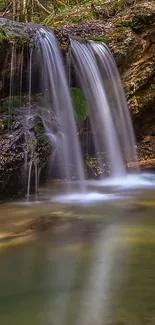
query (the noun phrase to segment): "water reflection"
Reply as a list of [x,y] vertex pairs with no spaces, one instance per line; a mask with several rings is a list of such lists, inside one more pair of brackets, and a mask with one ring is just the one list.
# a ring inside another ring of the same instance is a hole
[[[78,325],[105,324],[107,323],[107,317],[110,316],[110,308],[112,304],[112,299],[116,290],[116,284],[114,280],[113,274],[118,267],[118,254],[120,254],[120,248],[118,251],[117,242],[117,238],[119,235],[119,226],[114,226],[110,225],[112,226],[108,226],[106,230],[102,230],[99,239],[94,248],[94,259],[91,264],[88,272],[87,279],[85,286],[85,292],[83,296],[80,313],[79,314],[79,319],[77,323]],[[119,267],[123,268],[123,265],[119,265]],[[122,268],[121,270],[121,275],[123,275]],[[124,256],[124,252],[122,252]],[[118,287],[118,280],[117,285]]]
[[155,315],[155,228],[154,215],[155,207],[154,198],[155,192],[151,189],[150,191],[134,190],[134,192],[128,191],[128,195],[124,199],[97,203],[93,206],[87,205],[48,203],[43,201],[38,205],[23,206],[18,204],[9,204],[1,205],[1,213],[0,222],[2,234],[13,232],[22,224],[31,220],[35,223],[38,218],[52,218],[53,224],[49,224],[49,230],[44,231],[45,228],[37,227],[29,230],[28,235],[24,233],[19,236],[0,240],[0,324],[27,325],[25,324],[40,325],[50,324],[59,325],[126,325],[130,324],[141,325],[154,325]]

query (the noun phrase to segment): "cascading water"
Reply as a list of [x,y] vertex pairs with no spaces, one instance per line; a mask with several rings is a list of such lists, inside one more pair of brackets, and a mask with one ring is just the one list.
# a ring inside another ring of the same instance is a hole
[[29,113],[30,115],[31,105],[31,95],[32,81],[32,62],[33,48],[30,49],[30,53],[29,68]]
[[103,43],[89,42],[85,43],[81,43],[75,40],[71,40],[71,44],[72,60],[88,104],[89,108],[90,117],[96,150],[100,154],[106,151],[108,162],[111,167],[111,177],[117,177],[124,176],[126,173],[125,163],[129,161],[136,161],[136,153],[133,128],[129,114],[122,85],[117,67],[108,47]]
[[23,71],[24,55],[24,49],[22,48],[20,56],[19,69],[19,81],[20,79],[19,86],[19,94],[20,108],[22,107],[22,94],[23,78]]
[[[69,79],[67,83],[67,74],[63,64],[63,60],[54,35],[51,31],[40,28],[36,33],[35,46],[29,51],[29,67],[28,101],[26,109],[23,113],[23,124],[25,128],[25,137],[26,141],[25,152],[25,162],[24,169],[27,180],[27,197],[29,198],[31,190],[31,179],[34,175],[36,195],[39,182],[39,160],[37,152],[37,145],[35,135],[31,129],[31,120],[35,115],[40,117],[44,125],[45,130],[52,148],[51,156],[52,164],[54,156],[59,171],[59,175],[69,180],[74,179],[78,180],[80,192],[85,190],[85,181],[83,163],[82,159],[73,107],[69,89],[71,70],[69,72]],[[126,176],[126,164],[131,161],[136,162],[136,154],[134,134],[130,117],[121,81],[117,67],[109,49],[105,44],[89,41],[90,42],[81,43],[75,40],[71,40],[71,50],[67,61],[70,69],[72,60],[88,105],[92,132],[97,155],[101,164],[103,162],[102,157],[106,157],[111,171],[111,179],[117,181],[117,178]],[[16,48],[13,43],[12,50],[10,76],[9,122],[11,126],[11,99],[13,95],[14,87],[14,68],[17,64],[17,71],[19,75],[19,93],[20,107],[22,107],[22,91],[24,56],[24,52],[22,47],[18,62],[16,62]],[[40,98],[42,102],[38,105],[37,112],[34,113],[31,103],[31,92],[34,84],[32,69],[35,58],[37,68],[38,66],[37,74],[42,88],[37,87],[37,91],[41,94]],[[82,195],[77,194],[68,199],[74,200],[81,200]],[[89,193],[84,198],[90,200]],[[91,197],[95,197],[96,193],[91,193]],[[70,182],[66,182],[67,189]],[[101,200],[100,194],[97,199]],[[60,201],[64,199],[60,197]]]
[[107,91],[108,101],[111,106],[111,110],[120,139],[121,144],[125,153],[125,157],[126,161],[137,161],[137,156],[135,144],[136,143],[134,133],[130,116],[121,80],[118,69],[116,65],[115,61],[107,45],[103,43],[99,44],[97,43],[91,42],[91,45],[97,57],[98,62],[102,67],[103,83],[105,87],[104,76],[106,76],[107,81],[109,80],[110,91]]
[[[26,130],[25,134],[25,138],[27,142],[27,149],[26,148],[25,155],[25,167],[26,171],[28,168],[28,172],[27,191],[27,198],[28,200],[30,196],[31,180],[32,173],[32,169],[34,166],[35,182],[35,194],[37,198],[38,186],[38,182],[39,184],[38,177],[38,161],[36,149],[37,145],[37,143],[36,139],[32,133],[34,133],[29,131],[29,124],[30,126],[32,116],[31,115],[31,108],[32,82],[32,62],[33,52],[33,48],[30,49],[29,69],[29,85],[28,90],[29,94],[28,101],[28,114],[26,114],[24,123],[25,123]],[[29,149],[30,155],[30,160],[28,164],[28,160],[28,150],[26,150]]]
[[[80,189],[84,189],[84,171],[82,159],[79,142],[77,134],[77,129],[68,85],[62,58],[54,35],[50,30],[50,32],[41,28],[37,33],[36,38],[37,53],[40,60],[40,69],[42,88],[43,93],[47,95],[47,107],[42,109],[41,110],[41,115],[47,135],[50,141],[55,143],[57,157],[60,165],[59,169],[63,177],[67,179],[72,179],[72,170],[74,166],[74,172],[76,179],[80,180]],[[54,115],[57,122],[57,126],[53,125],[53,117]]]
[[8,126],[9,130],[11,128],[12,116],[12,98],[14,94],[13,95],[14,81],[14,71],[16,68],[16,49],[14,41],[12,44],[11,57],[10,75],[10,81],[9,98],[9,103],[8,120]]

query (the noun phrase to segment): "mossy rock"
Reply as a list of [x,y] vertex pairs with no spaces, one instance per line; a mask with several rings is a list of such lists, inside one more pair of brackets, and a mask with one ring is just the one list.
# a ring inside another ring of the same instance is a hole
[[110,48],[115,58],[117,64],[120,69],[124,71],[133,61],[142,55],[144,51],[145,45],[144,41],[129,28],[119,27],[120,28],[115,28],[111,33],[107,34],[109,48]]
[[37,141],[37,150],[38,158],[43,158],[42,155],[45,154],[45,164],[46,162],[46,158],[47,154],[49,151],[49,145],[47,137],[45,133],[45,131],[41,118],[37,117],[35,121],[34,127],[34,131]]
[[97,18],[107,19],[110,18],[115,17],[118,13],[123,11],[124,10],[125,10],[132,5],[134,5],[135,1],[136,0],[103,0],[105,1],[99,0],[94,0],[93,3],[93,7],[94,13],[95,13]]
[[8,40],[8,36],[7,36],[5,31],[3,27],[0,26],[0,43],[4,42],[2,41],[7,41]]
[[[131,113],[133,117],[138,114],[138,115],[143,113],[145,110],[145,108],[147,112],[147,108],[151,106],[152,108],[154,107],[155,109],[155,80],[153,84],[152,82],[151,84],[146,86],[145,88],[141,90],[136,92],[136,94],[129,98],[128,101],[128,105],[130,109]],[[155,114],[152,114],[152,118],[153,116]]]
[[[45,132],[41,118],[37,114],[38,105],[36,103],[35,115],[31,119],[27,125],[26,123],[26,116],[28,107],[26,106],[20,109],[16,107],[13,116],[11,114],[11,117],[6,114],[1,114],[0,123],[0,200],[9,197],[16,197],[22,193],[26,193],[28,172],[28,167],[31,160],[33,164],[37,163],[39,170],[42,170],[46,164],[51,153],[52,149],[49,144]],[[24,169],[25,163],[25,154],[27,151],[27,168]],[[34,173],[32,168],[32,186],[33,184]],[[6,100],[4,104],[5,106],[7,101]],[[33,107],[34,109],[34,102]]]
[[148,50],[140,59],[133,63],[129,69],[126,72],[124,76],[124,81],[126,94],[128,98],[129,98],[138,92],[140,92],[141,89],[145,89],[145,85],[146,86],[153,83],[155,72],[155,44],[153,44]]
[[[12,21],[2,18],[0,18],[0,99],[3,98],[9,94],[10,86],[11,57],[14,59],[12,72],[12,76],[13,84],[15,89],[15,93],[17,93],[17,88],[19,91],[19,82],[20,84],[19,76],[20,72],[19,71],[18,65],[21,61],[21,57],[22,53],[24,54],[23,67],[23,85],[26,85],[27,81],[27,65],[29,58],[28,54],[28,50],[32,47],[33,40],[33,36],[35,35],[36,30],[38,26],[21,23]],[[16,66],[15,64],[16,61]]]
[[25,45],[30,46],[31,44],[31,40],[30,33],[31,35],[31,30],[30,26],[23,23],[20,23],[9,20],[2,18],[0,20],[0,39],[5,40],[6,40],[10,43],[14,42],[20,46],[24,46]]
[[114,22],[116,26],[129,26],[136,31],[140,31],[145,30],[146,26],[147,28],[150,26],[155,23],[155,4],[154,0],[150,0],[146,1],[139,1],[138,3],[133,6],[128,8],[128,10],[124,11],[124,13],[119,12],[116,17]]
[[108,35],[101,35],[97,36],[90,36],[86,39],[98,42],[103,42],[107,44],[109,43],[109,39]]

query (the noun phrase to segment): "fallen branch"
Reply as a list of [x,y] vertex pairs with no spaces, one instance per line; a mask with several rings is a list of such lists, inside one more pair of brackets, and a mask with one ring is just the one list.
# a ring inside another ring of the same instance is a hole
[[11,1],[5,10],[2,14],[1,16],[0,14],[0,17],[4,17],[7,13],[9,9],[12,5],[13,1],[12,3]]
[[40,3],[39,0],[35,0],[36,4],[49,15],[53,15],[53,13],[51,12]]
[[145,160],[142,160],[138,162],[131,162],[127,164],[127,167],[130,168],[136,168],[138,166],[141,168],[155,168],[155,159],[149,159]]

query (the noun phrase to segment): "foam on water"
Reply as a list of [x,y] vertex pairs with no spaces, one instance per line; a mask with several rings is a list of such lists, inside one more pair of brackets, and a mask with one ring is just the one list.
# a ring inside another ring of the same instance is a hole
[[116,194],[107,194],[95,192],[89,192],[84,194],[80,193],[77,193],[65,195],[59,195],[52,198],[53,201],[61,203],[68,203],[66,204],[78,203],[83,204],[87,203],[92,204],[96,202],[100,202],[114,200],[120,199],[121,197]]
[[124,177],[112,178],[110,177],[105,179],[94,181],[96,180],[91,181],[88,181],[91,186],[106,187],[116,187],[130,189],[134,189],[139,188],[143,189],[150,188],[154,188],[155,186],[155,175],[153,174],[129,174]]
[[[48,203],[52,202],[64,204],[92,205],[96,203],[106,202],[110,201],[123,200],[127,198],[127,197],[124,191],[129,191],[129,196],[133,197],[133,190],[135,197],[137,189],[142,191],[151,190],[155,188],[155,174],[142,174],[141,175],[135,174],[128,175],[124,177],[116,178],[107,178],[103,180],[90,180],[86,181],[87,188],[89,189],[88,192],[83,193],[81,192],[73,192],[62,194],[55,195],[55,194],[51,195],[50,191],[43,194],[43,193],[39,195],[38,200],[34,200],[33,194],[29,201],[19,201],[18,204],[20,205],[31,206],[41,204],[44,202],[48,202]],[[80,187],[75,184],[80,182],[76,181],[72,183],[74,183],[75,191],[77,186],[78,189]]]

